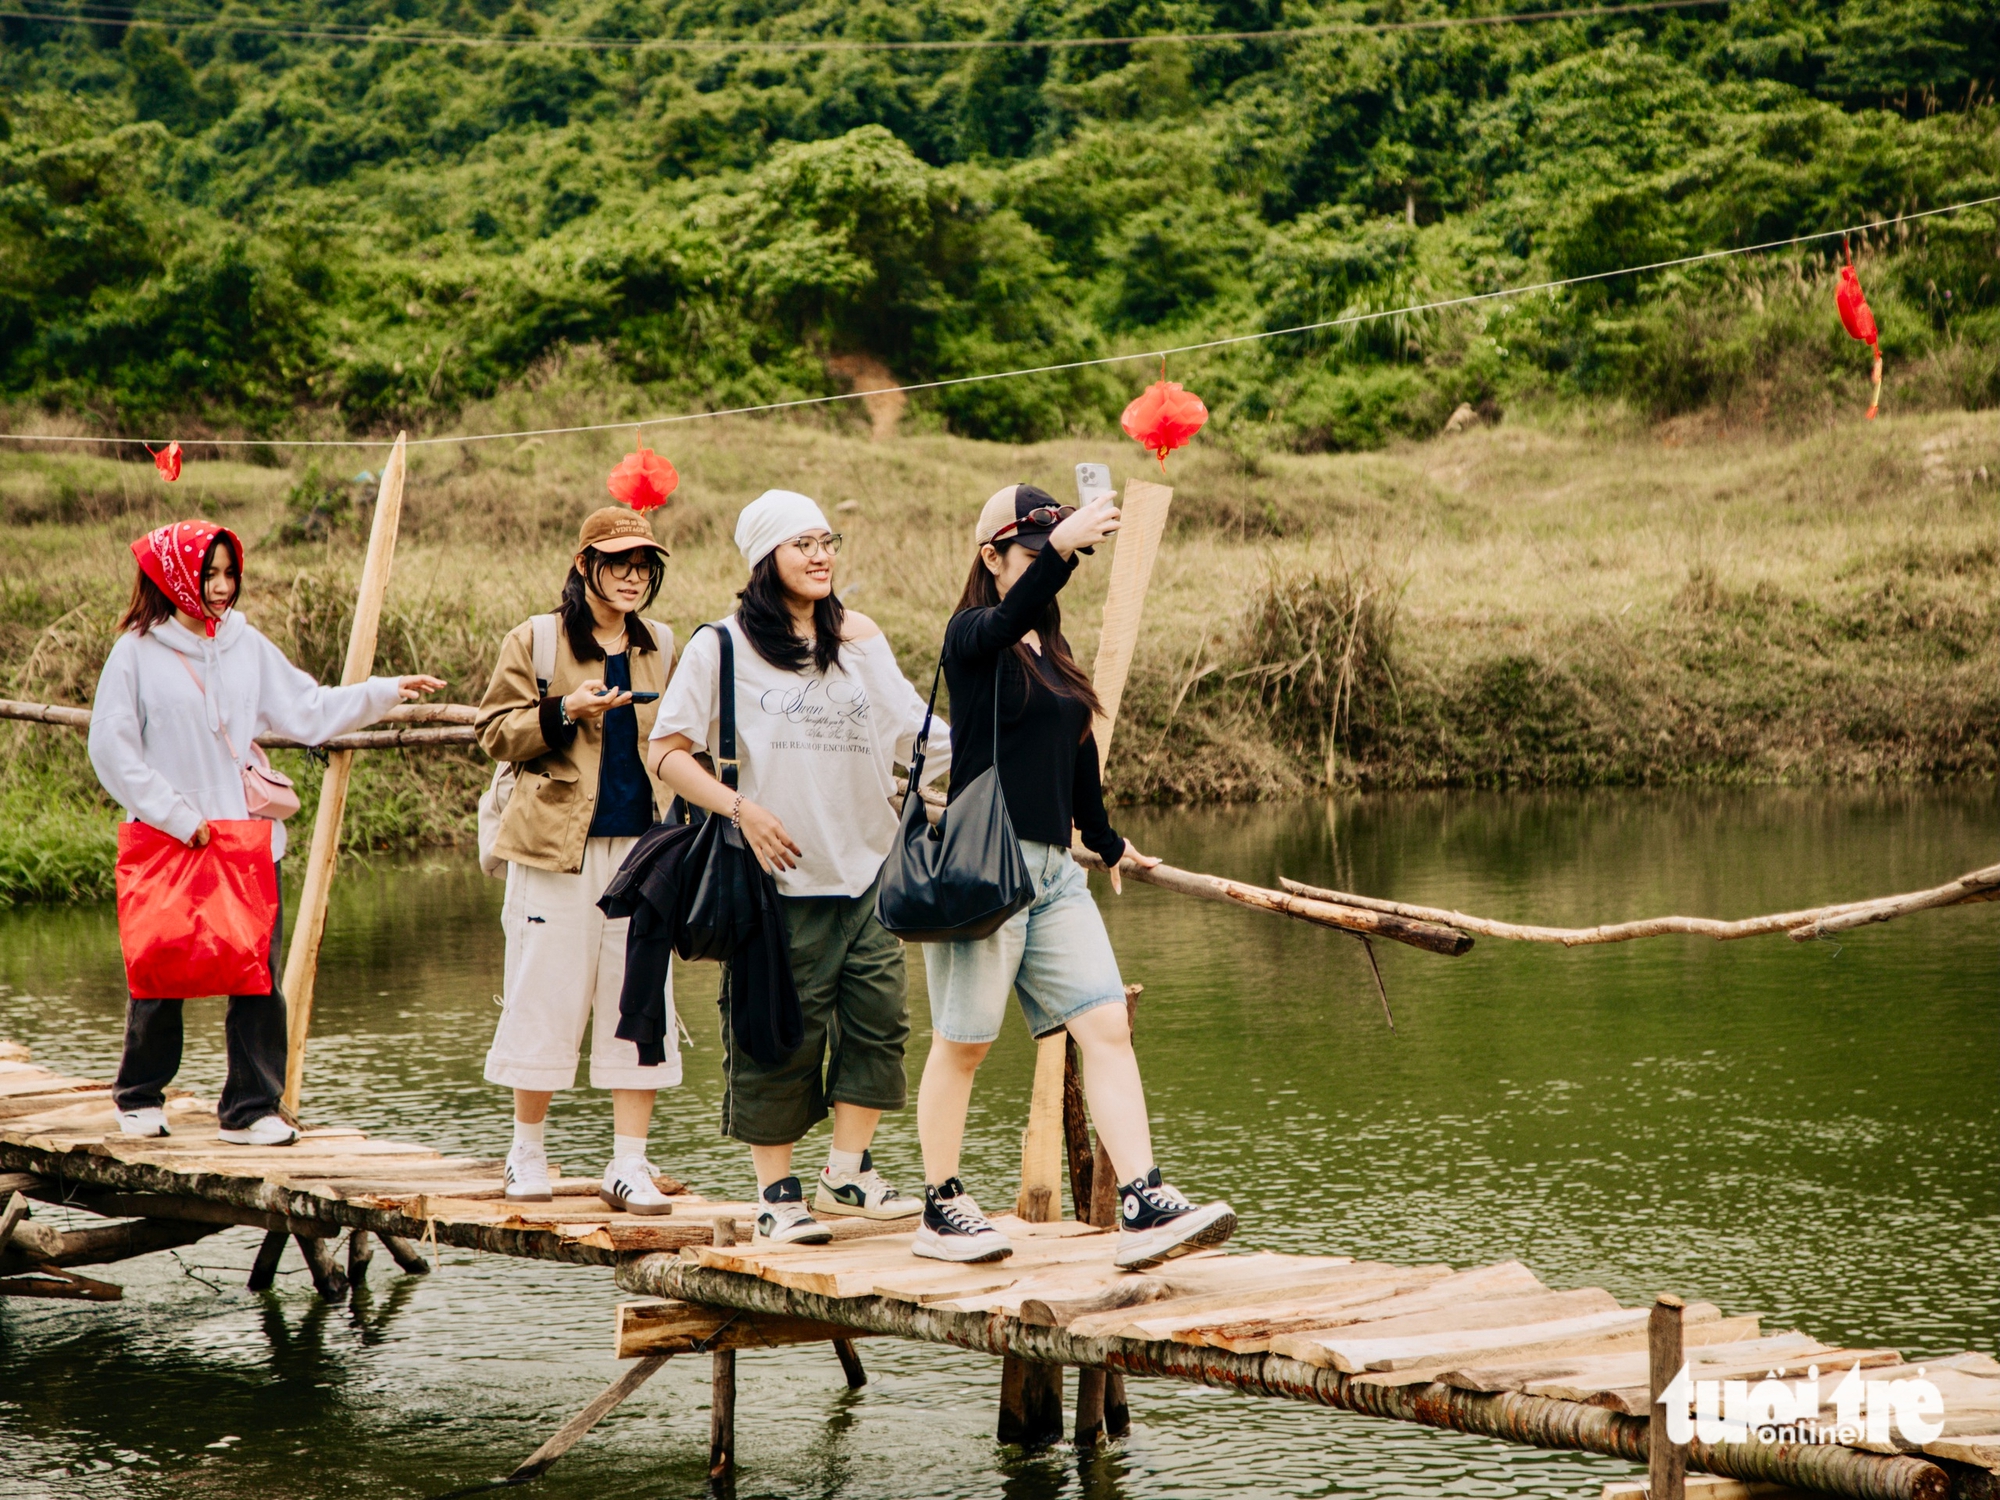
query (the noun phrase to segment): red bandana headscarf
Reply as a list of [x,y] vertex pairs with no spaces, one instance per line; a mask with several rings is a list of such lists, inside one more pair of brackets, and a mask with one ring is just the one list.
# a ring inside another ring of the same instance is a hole
[[182,612],[205,620],[207,637],[214,638],[218,619],[210,615],[202,595],[201,574],[210,548],[218,536],[227,537],[241,570],[243,551],[239,538],[226,528],[202,519],[166,524],[133,541],[131,547],[141,571],[157,585]]

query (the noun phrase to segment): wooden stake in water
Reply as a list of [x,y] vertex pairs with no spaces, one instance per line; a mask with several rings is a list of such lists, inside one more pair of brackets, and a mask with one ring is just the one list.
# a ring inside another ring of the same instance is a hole
[[1648,1429],[1648,1487],[1650,1500],[1685,1500],[1687,1448],[1673,1444],[1667,1436],[1667,1413],[1660,1399],[1684,1363],[1683,1332],[1684,1302],[1671,1294],[1660,1294],[1652,1310],[1648,1327],[1650,1410]]
[[[353,751],[331,751],[322,784],[305,876],[282,983],[288,1009],[288,1052],[283,1107],[295,1116],[301,1099],[304,1056],[310,1027],[319,952],[352,767]],[[381,611],[390,576],[406,472],[406,434],[399,434],[382,474],[343,672],[343,686],[364,681],[372,672]]]

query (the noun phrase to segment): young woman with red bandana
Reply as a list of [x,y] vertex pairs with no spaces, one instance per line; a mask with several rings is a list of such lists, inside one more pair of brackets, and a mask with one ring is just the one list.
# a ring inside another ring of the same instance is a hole
[[[254,737],[271,732],[313,745],[373,722],[394,705],[445,685],[427,675],[376,677],[348,687],[324,687],[296,667],[234,607],[241,587],[243,548],[235,534],[204,520],[161,526],[132,544],[139,571],[128,608],[99,680],[88,738],[91,761],[105,790],[128,814],[194,847],[209,842],[209,821],[249,818],[242,769],[252,759]],[[288,1049],[285,1004],[278,990],[280,918],[270,936],[271,993],[230,996],[225,1025],[228,1072],[218,1109],[223,1142],[256,1146],[290,1145],[298,1134],[278,1111]],[[124,1053],[113,1093],[122,1132],[141,1137],[168,1134],[164,1093],[180,1064],[183,1032],[181,999],[129,999]],[[286,830],[280,821],[272,829],[272,859],[283,857]]]

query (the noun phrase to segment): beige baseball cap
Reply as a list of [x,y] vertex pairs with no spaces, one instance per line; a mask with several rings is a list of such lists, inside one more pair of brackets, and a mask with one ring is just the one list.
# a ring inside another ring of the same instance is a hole
[[1030,513],[1038,509],[1053,511],[1064,509],[1046,492],[1031,484],[1015,484],[1004,487],[989,498],[982,508],[975,529],[975,544],[983,546],[993,541],[1004,529],[1008,539],[1032,551],[1042,551],[1055,524],[1028,520]]
[[624,506],[608,506],[592,512],[583,522],[579,534],[578,551],[595,548],[599,553],[615,553],[650,547],[667,556],[671,555],[668,548],[656,539],[647,518]]

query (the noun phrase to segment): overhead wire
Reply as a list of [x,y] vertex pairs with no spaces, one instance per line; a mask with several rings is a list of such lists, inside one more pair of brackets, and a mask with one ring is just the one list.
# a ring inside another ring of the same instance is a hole
[[[1523,296],[1841,238],[2000,203],[2000,194],[1756,244],[1707,251],[1643,264],[1452,297],[1390,309],[1371,310],[1293,326],[1086,359],[780,401],[611,422],[407,439],[408,446],[418,447],[631,431],[637,436],[646,429],[726,417],[766,414],[895,394],[910,394],[982,383],[1166,358]],[[390,439],[199,439],[190,439],[208,447],[273,448],[377,448],[390,446]],[[0,433],[0,441],[153,446],[170,440],[164,437],[109,437]]]
[[1254,42],[1287,42],[1354,34],[1383,34],[1481,28],[1728,6],[1732,0],[1635,0],[1631,3],[1393,21],[1339,21],[1310,26],[1251,30],[1064,37],[997,37],[917,39],[651,37],[642,38],[387,30],[381,27],[297,26],[264,18],[223,14],[136,16],[86,5],[60,11],[0,7],[0,17],[58,24],[113,26],[170,30],[202,29],[305,40],[345,40],[385,45],[495,47],[533,47],[562,50],[625,51],[832,53],[911,53],[1004,50],[1072,50],[1160,43],[1215,45]]

